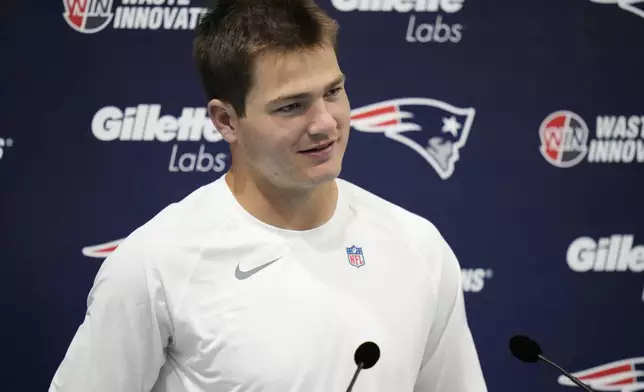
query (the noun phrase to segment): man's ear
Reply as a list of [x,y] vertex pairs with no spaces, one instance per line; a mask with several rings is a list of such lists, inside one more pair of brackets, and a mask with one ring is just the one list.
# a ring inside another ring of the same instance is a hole
[[207,107],[212,123],[222,136],[227,143],[234,143],[237,139],[236,128],[237,120],[237,116],[232,106],[214,98],[213,100],[209,101]]

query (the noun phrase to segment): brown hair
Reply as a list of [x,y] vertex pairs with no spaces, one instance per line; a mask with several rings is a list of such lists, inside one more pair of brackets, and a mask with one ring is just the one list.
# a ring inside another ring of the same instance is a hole
[[217,99],[230,103],[240,117],[244,117],[246,97],[253,84],[254,61],[260,53],[270,50],[279,52],[311,49],[329,44],[336,50],[338,25],[312,0],[221,0],[202,17],[196,31],[196,37],[194,41],[194,57],[207,99]]

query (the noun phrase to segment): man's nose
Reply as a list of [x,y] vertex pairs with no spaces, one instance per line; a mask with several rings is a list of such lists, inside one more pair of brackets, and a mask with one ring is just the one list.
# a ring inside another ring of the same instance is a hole
[[323,100],[321,100],[311,107],[311,120],[308,132],[313,135],[320,134],[326,134],[332,137],[337,127],[337,122],[330,111],[328,109],[328,103]]

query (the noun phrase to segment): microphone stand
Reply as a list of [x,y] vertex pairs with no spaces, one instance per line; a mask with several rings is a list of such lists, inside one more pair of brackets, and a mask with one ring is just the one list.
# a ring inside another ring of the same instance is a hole
[[351,392],[354,384],[357,379],[359,373],[362,369],[364,364],[362,363],[364,362],[360,362],[351,382],[348,387],[347,392]]

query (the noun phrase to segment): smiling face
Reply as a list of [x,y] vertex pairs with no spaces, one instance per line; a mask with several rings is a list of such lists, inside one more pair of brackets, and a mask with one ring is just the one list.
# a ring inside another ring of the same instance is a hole
[[281,53],[267,52],[259,56],[255,63],[252,87],[246,101],[246,112],[244,118],[230,118],[231,130],[222,132],[231,145],[234,166],[239,170],[249,172],[254,177],[258,176],[279,187],[292,188],[309,188],[333,179],[339,175],[349,135],[350,121],[350,106],[344,86],[344,77],[340,69],[333,48],[325,46],[321,49]]

